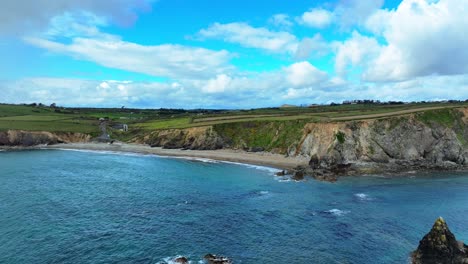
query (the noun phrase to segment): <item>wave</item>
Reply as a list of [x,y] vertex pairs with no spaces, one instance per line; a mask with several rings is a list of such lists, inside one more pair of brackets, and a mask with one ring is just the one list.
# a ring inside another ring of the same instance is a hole
[[239,165],[255,169],[260,170],[267,171],[272,173],[276,173],[280,171],[279,169],[271,167],[259,165],[255,165],[251,164],[237,162],[227,161],[218,161],[220,162],[230,164]]
[[341,210],[337,209],[332,209],[322,212],[324,213],[337,216],[342,216],[349,213],[350,211]]
[[368,197],[370,196],[364,193],[357,193],[353,195],[360,200],[365,201],[372,200],[372,198]]

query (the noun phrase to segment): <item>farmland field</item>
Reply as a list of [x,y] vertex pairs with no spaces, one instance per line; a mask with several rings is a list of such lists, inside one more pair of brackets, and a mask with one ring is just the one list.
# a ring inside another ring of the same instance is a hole
[[131,132],[135,133],[160,129],[183,128],[258,121],[292,121],[296,120],[306,122],[333,122],[381,118],[392,116],[406,115],[412,113],[455,108],[468,106],[468,102],[459,102],[455,103],[420,103],[391,105],[387,104],[359,104],[305,107],[270,108],[243,110],[220,110],[198,109],[193,110],[171,109],[135,109],[107,108],[103,109],[95,108],[53,108],[45,106],[13,105],[0,104],[0,130],[6,130],[11,129],[37,131],[68,132],[81,132],[95,135],[99,133],[98,125],[100,117],[108,119],[110,125],[122,123],[128,124]]

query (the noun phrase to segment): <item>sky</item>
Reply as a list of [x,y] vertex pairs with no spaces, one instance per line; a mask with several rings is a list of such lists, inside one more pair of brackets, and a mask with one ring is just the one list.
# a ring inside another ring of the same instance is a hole
[[239,0],[102,0],[2,0],[0,11],[0,103],[55,103],[62,106],[159,108],[224,108],[228,109],[272,107],[288,104],[325,104],[355,99],[411,101],[457,99],[468,100],[468,0],[297,0],[293,1]]

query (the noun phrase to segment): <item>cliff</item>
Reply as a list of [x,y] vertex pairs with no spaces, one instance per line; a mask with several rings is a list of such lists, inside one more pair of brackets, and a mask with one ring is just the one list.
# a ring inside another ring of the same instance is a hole
[[6,131],[0,131],[0,146],[31,146],[45,144],[69,143],[74,142],[86,142],[90,141],[91,137],[90,135],[79,133],[64,132],[60,133],[54,133],[42,131],[31,131],[11,130]]
[[157,130],[143,137],[135,138],[134,142],[169,148],[200,149],[217,149],[224,148],[243,149],[249,151],[268,151],[294,157],[299,156],[310,160],[309,167],[304,169],[307,174],[311,174],[318,178],[334,177],[340,175],[391,172],[420,169],[466,169],[468,165],[468,108],[435,110],[402,116],[380,119],[342,122],[328,122],[306,123],[302,121],[275,121],[231,123],[202,127],[183,129]]

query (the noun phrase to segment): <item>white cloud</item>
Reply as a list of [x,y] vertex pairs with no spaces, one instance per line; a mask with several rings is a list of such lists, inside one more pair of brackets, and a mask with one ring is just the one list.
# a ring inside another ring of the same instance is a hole
[[274,26],[283,29],[288,29],[292,27],[294,25],[289,16],[290,15],[282,14],[275,14],[277,15],[273,15],[269,20],[268,18],[268,23],[269,23]]
[[2,1],[0,11],[1,22],[0,25],[0,34],[4,33],[9,34],[21,34],[27,31],[31,31],[40,30],[46,27],[52,17],[68,12],[85,11],[101,16],[107,17],[114,22],[123,25],[128,25],[133,23],[136,19],[136,12],[141,10],[145,11],[151,9],[150,2],[153,0],[142,0],[138,1],[130,0],[108,0],[104,1],[88,0],[36,0],[32,1],[28,0],[16,0],[12,1]]
[[311,38],[303,38],[298,46],[297,50],[294,57],[299,60],[307,59],[312,56],[316,58],[324,55],[331,51],[330,46],[322,36],[321,34],[317,33]]
[[462,74],[468,72],[468,38],[464,32],[468,27],[468,17],[466,11],[468,0],[442,0],[435,2],[428,2],[424,0],[404,0],[396,10],[390,10],[380,11],[371,16],[366,24],[369,29],[379,36],[383,37],[386,43],[378,54],[370,63],[363,76],[367,81],[384,81],[407,80],[414,77],[433,75],[445,75]]
[[99,84],[98,89],[109,89],[110,87],[110,86],[107,82],[103,82]]
[[293,24],[290,19],[289,15],[285,14],[275,14],[270,18],[268,22],[274,26],[281,28],[285,28],[287,29],[293,26]]
[[301,17],[298,19],[300,23],[310,27],[317,28],[324,28],[330,25],[332,21],[333,17],[333,13],[329,11],[321,8],[314,8],[316,9],[311,9],[310,11],[303,13]]
[[62,37],[69,38],[83,36],[92,37],[97,36],[101,34],[98,27],[108,26],[108,20],[104,17],[100,17],[95,15],[91,13],[82,11],[83,12],[66,12],[60,15],[51,18],[48,28],[45,32],[44,36],[49,38]]
[[341,43],[334,43],[335,49],[335,70],[338,76],[345,77],[348,73],[350,69],[355,69],[359,67],[366,67],[372,58],[376,57],[380,50],[380,46],[375,38],[369,37],[364,36],[355,31],[354,31],[349,39]]
[[253,27],[246,23],[236,22],[238,23],[231,23],[225,24],[215,23],[206,29],[203,29],[198,32],[198,36],[202,38],[219,39],[232,43],[237,43],[245,47],[262,49],[270,52],[281,53],[288,52],[293,53],[297,50],[298,41],[296,37],[288,32],[280,31],[271,31],[266,28],[260,27]]
[[[443,99],[468,99],[468,74],[451,76],[432,76],[416,78],[408,81],[359,85],[346,82],[338,78],[334,78],[303,86],[292,86],[286,75],[286,69],[278,71],[247,76],[229,76],[230,82],[221,93],[204,93],[203,89],[209,81],[180,80],[175,86],[173,82],[136,82],[101,80],[86,80],[59,78],[30,78],[14,81],[4,81],[0,83],[0,102],[25,103],[41,102],[45,104],[57,103],[58,105],[79,106],[119,107],[123,105],[128,107],[151,108],[169,107],[178,108],[245,108],[278,106],[285,103],[299,104],[340,102],[344,100],[353,99],[401,100],[405,101]],[[110,87],[106,89],[96,89],[100,84],[105,82]]]
[[327,75],[325,72],[321,71],[308,62],[304,61],[302,62],[298,62],[291,65],[284,69],[286,75],[286,79],[294,86],[307,86],[319,84],[327,79]]
[[207,84],[202,88],[202,91],[206,93],[223,93],[230,83],[232,79],[232,78],[227,75],[223,74],[219,74],[215,79],[212,79],[208,80]]
[[29,37],[24,39],[30,44],[47,50],[51,52],[68,55],[77,59],[91,61],[103,66],[156,76],[175,78],[175,77],[194,78],[206,78],[212,76],[213,74],[225,72],[232,68],[229,64],[230,54],[224,50],[218,51],[201,48],[170,44],[147,46],[125,41],[114,35],[100,34],[92,38],[78,37],[72,39],[71,43],[66,44],[38,37]]
[[335,14],[337,18],[336,20],[342,29],[349,29],[356,25],[362,25],[366,22],[367,18],[382,7],[384,3],[384,0],[340,0],[339,4],[338,4],[333,13]]

